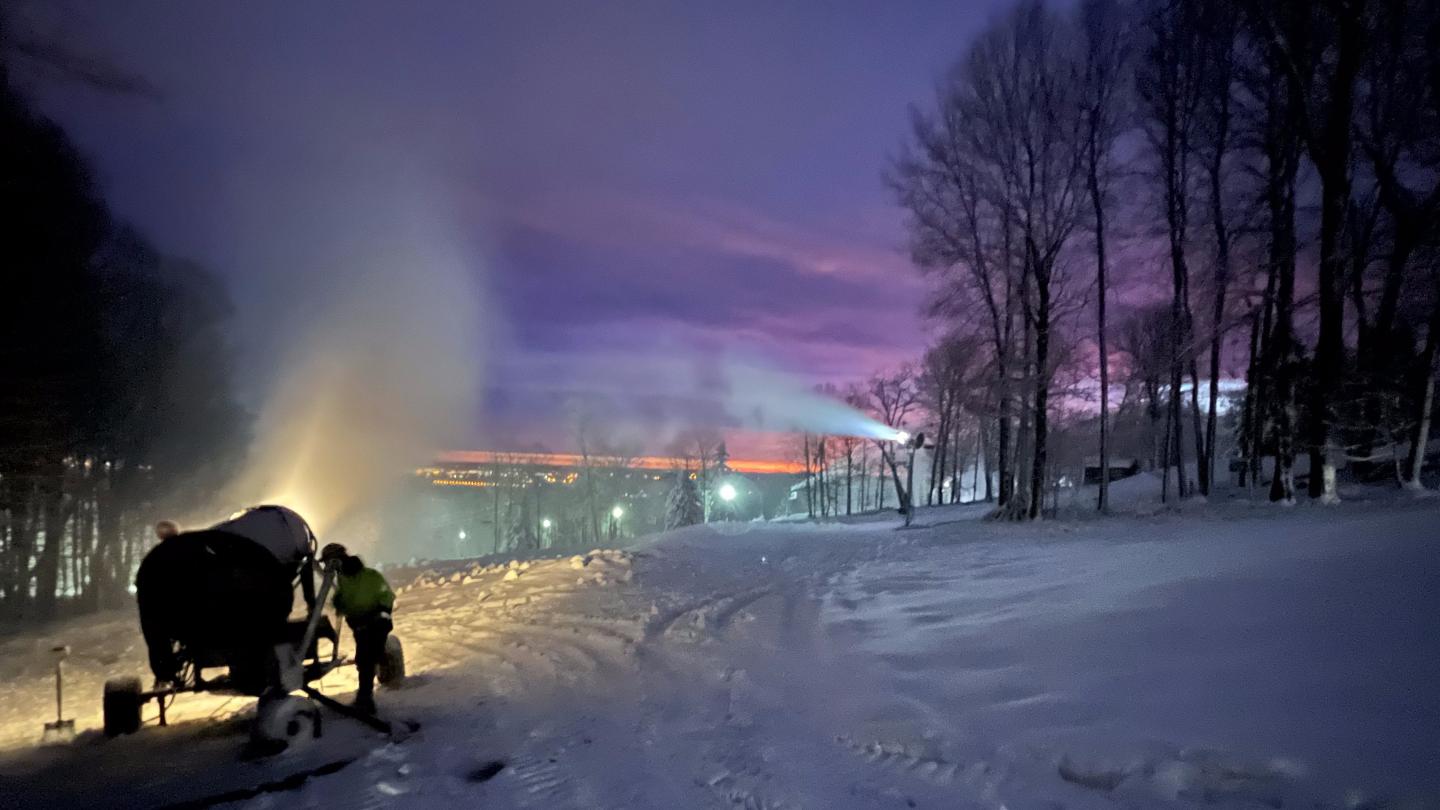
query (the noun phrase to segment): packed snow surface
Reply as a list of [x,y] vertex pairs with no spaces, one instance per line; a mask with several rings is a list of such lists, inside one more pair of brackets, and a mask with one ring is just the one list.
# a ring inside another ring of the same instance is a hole
[[[95,618],[1,641],[0,798],[0,806],[151,806],[230,797],[247,807],[782,808],[1440,807],[1440,510],[1434,501],[1389,501],[1284,509],[1261,505],[1189,505],[1184,512],[1023,525],[980,522],[984,506],[924,510],[915,528],[899,531],[893,518],[838,524],[754,524],[696,527],[664,535],[640,547],[502,565],[450,562],[401,580],[396,623],[413,676],[406,687],[378,694],[386,715],[421,722],[420,732],[395,744],[344,718],[327,717],[324,738],[260,762],[239,762],[249,700],[182,696],[171,710],[182,722],[111,741],[90,733],[68,746],[33,748],[53,708],[53,682],[45,652],[56,640],[71,644],[69,712],[82,728],[98,726],[99,685],[107,674],[141,674],[144,654],[131,613]],[[330,772],[265,793],[234,793],[328,766]],[[349,671],[331,676],[322,688],[343,698],[355,683]]]

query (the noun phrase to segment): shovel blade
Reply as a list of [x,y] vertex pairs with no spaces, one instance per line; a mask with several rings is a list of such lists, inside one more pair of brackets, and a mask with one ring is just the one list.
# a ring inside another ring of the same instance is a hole
[[74,720],[60,720],[52,723],[44,723],[41,744],[55,744],[73,741],[75,735]]

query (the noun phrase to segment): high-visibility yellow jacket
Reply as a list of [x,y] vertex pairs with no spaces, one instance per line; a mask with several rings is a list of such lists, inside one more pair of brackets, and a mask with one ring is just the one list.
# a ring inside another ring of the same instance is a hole
[[381,613],[388,613],[393,609],[395,598],[383,575],[374,569],[365,567],[352,576],[341,573],[337,578],[337,585],[334,601],[335,608],[342,615],[351,620],[369,618]]

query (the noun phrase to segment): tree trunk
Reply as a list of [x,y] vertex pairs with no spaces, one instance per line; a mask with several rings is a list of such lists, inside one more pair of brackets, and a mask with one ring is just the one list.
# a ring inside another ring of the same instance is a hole
[[952,443],[955,448],[955,457],[951,467],[951,504],[957,504],[961,502],[961,490],[963,486],[963,479],[964,461],[961,449],[962,438],[960,430],[960,412],[957,407],[954,431]]
[[1259,395],[1258,387],[1260,383],[1258,372],[1259,340],[1261,315],[1258,308],[1251,312],[1251,327],[1246,372],[1246,390],[1241,419],[1242,431],[1244,441],[1240,449],[1242,464],[1239,485],[1252,493],[1256,483],[1260,441],[1256,402]]
[[893,453],[889,452],[882,446],[880,449],[883,461],[888,465],[897,499],[897,508],[904,509],[909,501],[905,488],[898,473],[897,465],[893,457]]
[[1204,451],[1207,487],[1213,485],[1215,469],[1216,437],[1218,420],[1218,391],[1224,320],[1230,273],[1230,250],[1228,226],[1225,221],[1222,197],[1221,167],[1224,145],[1222,140],[1211,173],[1212,217],[1215,221],[1216,259],[1215,286],[1212,313],[1209,370],[1208,408]]
[[998,493],[997,506],[1003,509],[1008,505],[1014,491],[1011,470],[1012,448],[1010,398],[1007,385],[1001,392],[998,405],[997,430],[997,451]]
[[[1177,473],[1176,497],[1184,500],[1188,489],[1184,465],[1182,407],[1183,374],[1185,365],[1185,350],[1189,342],[1185,315],[1188,308],[1185,298],[1188,287],[1188,271],[1184,251],[1184,204],[1172,200],[1169,218],[1172,277],[1172,290],[1170,336],[1170,363],[1169,428],[1173,435],[1169,441],[1171,448],[1170,462],[1174,465]],[[1166,196],[1180,196],[1183,192],[1173,188]]]
[[31,563],[39,522],[34,509],[35,495],[34,486],[22,484],[23,478],[8,484],[10,527],[10,544],[8,550],[7,580],[6,584],[7,614],[14,618],[21,619],[28,617],[31,605],[30,591],[33,573]]
[[1249,444],[1247,450],[1248,475],[1251,488],[1258,487],[1260,480],[1271,383],[1275,371],[1266,364],[1271,356],[1270,343],[1273,337],[1277,275],[1277,261],[1267,261],[1267,280],[1261,307],[1252,324],[1251,353],[1247,373],[1246,407],[1249,432]]
[[994,488],[990,464],[990,447],[985,429],[985,421],[983,417],[979,422],[979,431],[982,450],[977,456],[977,466],[983,458],[985,468],[984,473],[985,479],[984,498],[987,503],[994,502],[996,495]]
[[1197,364],[1192,354],[1189,361],[1189,371],[1191,380],[1192,430],[1196,447],[1196,456],[1197,464],[1196,479],[1200,496],[1209,497],[1210,483],[1208,475],[1208,460],[1205,453],[1207,444],[1199,401],[1200,382],[1198,378]]
[[1319,287],[1320,326],[1315,361],[1315,385],[1311,392],[1310,437],[1311,470],[1308,494],[1327,502],[1339,501],[1335,478],[1334,419],[1332,404],[1340,391],[1343,374],[1343,301],[1344,255],[1340,241],[1349,202],[1354,91],[1361,63],[1365,25],[1359,3],[1340,3],[1337,21],[1334,72],[1329,84],[1322,131],[1318,135],[1319,143],[1311,143],[1311,155],[1322,181]]
[[853,444],[846,446],[846,471],[845,482],[846,486],[845,507],[847,516],[852,514],[853,469]]
[[57,471],[52,471],[43,479],[40,489],[40,506],[44,529],[44,545],[38,556],[35,569],[35,617],[46,621],[56,615],[61,554],[66,535],[63,507],[63,467]]
[[1088,164],[1088,183],[1095,220],[1097,296],[1097,344],[1100,387],[1099,442],[1100,479],[1096,510],[1102,513],[1109,512],[1109,476],[1110,462],[1109,439],[1109,380],[1106,315],[1107,297],[1104,202],[1099,180],[1099,157],[1093,132],[1090,141],[1090,152]]
[[[1167,462],[1176,468],[1176,498],[1182,500],[1186,497],[1188,487],[1184,468],[1183,429],[1182,415],[1183,411],[1181,390],[1183,383],[1181,359],[1177,350],[1172,350],[1171,379],[1167,424],[1169,448]],[[1178,327],[1173,330],[1178,335],[1179,331]]]
[[1299,155],[1292,110],[1298,109],[1297,90],[1291,82],[1282,90],[1272,87],[1268,101],[1264,149],[1266,160],[1266,201],[1270,222],[1269,261],[1276,280],[1273,308],[1274,318],[1273,333],[1268,339],[1264,370],[1274,382],[1269,408],[1274,426],[1276,450],[1269,497],[1272,502],[1290,504],[1294,501],[1293,470],[1295,419],[1294,396],[1294,337],[1293,324],[1296,248],[1295,217],[1295,185]]
[[1162,405],[1160,401],[1160,393],[1161,387],[1158,377],[1147,375],[1144,383],[1147,406],[1147,414],[1149,418],[1149,436],[1151,448],[1149,466],[1152,470],[1161,467],[1167,452],[1165,443],[1168,439],[1168,432],[1163,438],[1160,429],[1162,421]]
[[114,581],[118,576],[118,561],[122,555],[124,541],[119,500],[116,490],[115,473],[101,473],[95,484],[95,541],[90,550],[88,561],[89,575],[87,602],[97,608],[109,603],[111,589],[119,590],[120,583]]
[[1429,326],[1422,361],[1425,370],[1419,402],[1419,411],[1416,416],[1409,461],[1410,474],[1406,486],[1414,491],[1423,489],[1422,474],[1431,427],[1431,421],[1434,408],[1434,393],[1436,382],[1436,366],[1437,346],[1440,342],[1440,302],[1436,303]]
[[1342,274],[1338,229],[1343,227],[1344,213],[1349,197],[1348,166],[1339,171],[1346,179],[1331,179],[1323,182],[1322,199],[1321,251],[1319,281],[1320,328],[1315,360],[1314,382],[1310,395],[1310,423],[1309,450],[1311,462],[1308,490],[1310,496],[1326,502],[1339,501],[1335,486],[1335,461],[1332,437],[1334,419],[1333,402],[1338,395],[1342,377],[1343,349],[1342,339],[1343,296],[1337,286]]
[[942,480],[944,459],[948,435],[948,415],[944,395],[941,393],[939,423],[936,433],[934,450],[931,456],[929,468],[929,478],[926,497],[926,506],[933,506],[937,487]]
[[1031,472],[1029,518],[1033,520],[1041,516],[1045,488],[1048,436],[1048,359],[1050,316],[1050,270],[1039,257],[1032,244],[1032,253],[1036,272],[1036,296],[1037,300],[1035,334],[1034,433],[1034,448]]
[[803,447],[803,455],[805,475],[805,487],[807,510],[807,516],[812,520],[816,516],[814,504],[813,487],[813,471],[810,447],[810,435],[806,433],[802,435]]
[[[1168,503],[1170,496],[1170,472],[1174,446],[1173,411],[1168,401],[1165,408],[1163,439],[1161,444],[1162,498],[1162,503]],[[1173,396],[1169,399],[1174,400]]]

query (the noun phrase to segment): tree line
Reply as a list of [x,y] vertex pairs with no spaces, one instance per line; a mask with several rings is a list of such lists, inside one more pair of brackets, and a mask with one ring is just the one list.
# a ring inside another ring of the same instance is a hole
[[943,470],[965,443],[958,426],[963,420],[994,474],[998,516],[1036,518],[1056,480],[1056,432],[1093,419],[1100,477],[1096,507],[1106,511],[1116,420],[1128,414],[1149,427],[1147,460],[1163,472],[1165,500],[1210,494],[1224,457],[1221,378],[1243,376],[1247,388],[1232,416],[1229,469],[1276,501],[1294,500],[1296,457],[1308,457],[1308,496],[1334,501],[1339,470],[1419,487],[1430,428],[1440,316],[1437,207],[1440,203],[1440,7],[1422,0],[1319,0],[1313,3],[1248,0],[1086,0],[1066,11],[1026,0],[986,29],[938,84],[933,102],[912,110],[909,136],[886,176],[904,213],[914,262],[934,282],[926,313],[949,327],[913,379],[938,438],[931,463]]
[[66,608],[87,609],[124,600],[134,565],[152,539],[151,516],[191,508],[223,483],[247,422],[232,395],[230,349],[224,329],[230,311],[225,292],[217,278],[195,263],[165,254],[107,209],[87,164],[61,128],[34,108],[12,66],[41,64],[106,90],[134,86],[86,61],[79,75],[65,54],[13,35],[0,19],[0,194],[6,214],[0,218],[0,248],[6,257],[0,275],[0,616],[7,620],[52,618]]

